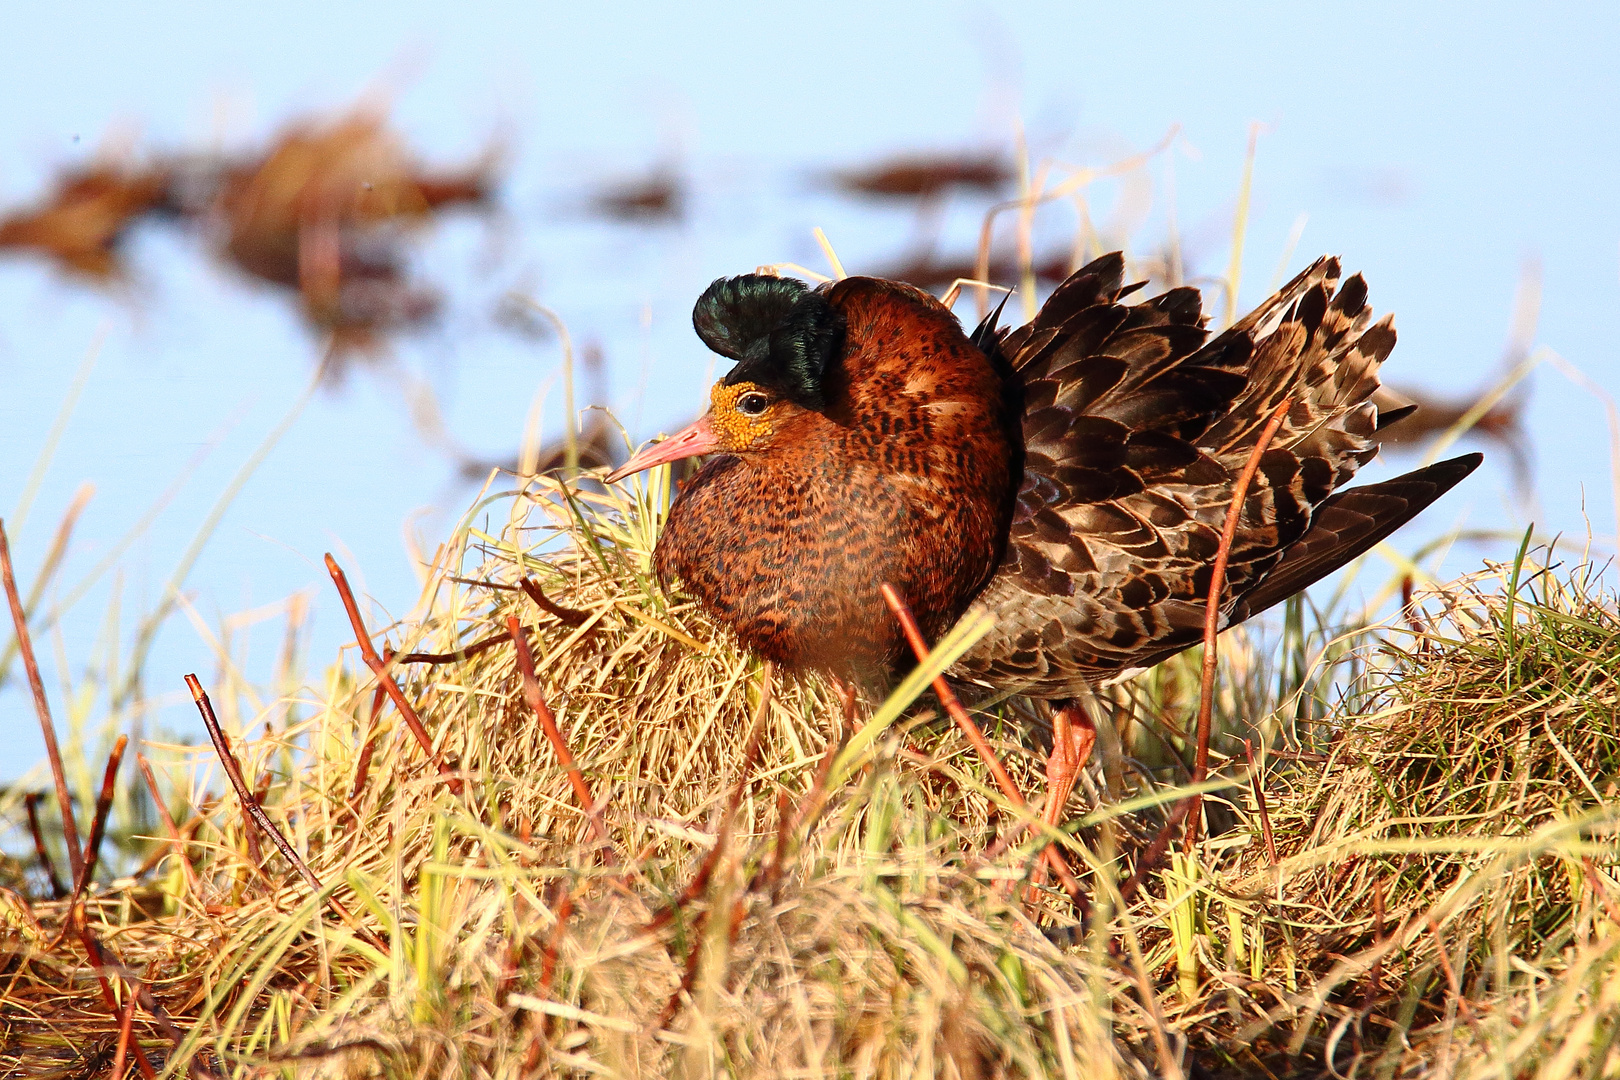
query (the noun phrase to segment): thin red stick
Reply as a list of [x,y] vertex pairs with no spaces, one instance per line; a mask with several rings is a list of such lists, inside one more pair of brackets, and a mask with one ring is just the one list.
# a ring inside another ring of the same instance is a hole
[[76,880],[70,907],[78,902],[87,888],[96,867],[115,790],[117,773],[128,742],[127,736],[119,735],[105,768],[102,786],[97,801],[90,834],[85,846],[80,871]]
[[537,987],[538,992],[536,996],[544,998],[548,995],[554,980],[559,951],[567,920],[573,911],[574,901],[571,892],[565,887],[555,911],[557,922],[542,952],[540,972]]
[[773,891],[773,896],[782,876],[787,849],[792,834],[790,830],[792,819],[789,814],[791,802],[786,789],[779,789],[776,798],[777,827],[773,852],[765,871],[763,879],[767,887]]
[[590,616],[590,612],[564,607],[546,597],[540,585],[530,577],[526,576],[519,581],[520,589],[540,608],[569,626],[576,628],[584,623]]
[[123,1080],[125,1075],[126,1057],[129,1048],[134,1010],[137,1002],[136,995],[129,994],[119,1017],[119,1034],[110,1075],[113,1080]]
[[[1384,945],[1386,932],[1386,909],[1382,877],[1373,880],[1374,932],[1374,948]],[[1373,963],[1364,997],[1363,1012],[1370,1014],[1382,995],[1383,959],[1381,954]]]
[[588,785],[571,752],[542,693],[527,640],[519,619],[515,615],[507,618],[508,632],[514,643],[516,663],[521,679],[524,698],[538,720],[573,788],[576,797],[598,840],[605,844],[610,843],[610,837],[597,809]]
[[180,862],[187,884],[188,891],[195,895],[197,880],[185,848],[185,839],[162,797],[150,764],[138,751],[136,757],[137,765],[143,776],[154,804],[169,837],[171,847]]
[[[106,956],[99,941],[75,909],[70,907],[68,914],[68,927],[75,929],[91,964],[97,969],[96,976],[103,1000],[110,1013],[117,1015],[121,1011],[105,971],[109,966],[106,962]],[[137,1040],[132,1044],[137,1064],[145,1080],[156,1080],[156,1073]]]
[[1261,777],[1255,759],[1251,740],[1243,739],[1246,761],[1250,771],[1251,785],[1261,822],[1263,838],[1270,865],[1275,868],[1280,864]]
[[[1017,807],[1023,807],[1026,801],[979,727],[966,712],[942,675],[935,677],[931,684],[946,711],[963,732],[989,770],[1006,797]],[[894,587],[885,582],[880,587],[883,597],[899,621],[909,643],[919,662],[926,662],[931,649],[923,636],[907,604]]]
[[[934,677],[931,685],[946,711],[963,732],[991,773],[1007,798],[1018,808],[1026,807],[1026,801],[979,727],[972,719],[951,689],[944,675]],[[931,651],[908,606],[897,590],[885,582],[879,586],[885,600],[897,618],[919,663],[926,662]],[[1080,903],[1084,903],[1079,885],[1058,846],[1054,842],[1043,849],[1042,858],[1057,874],[1066,891]]]
[[1417,616],[1417,611],[1414,605],[1414,583],[1412,574],[1408,573],[1402,576],[1401,587],[1402,613],[1408,628],[1418,640],[1417,644],[1421,647],[1423,643],[1424,629]]
[[25,794],[25,806],[37,858],[50,886],[53,899],[60,899],[66,895],[66,890],[58,877],[41,829],[37,809],[37,804],[41,796],[33,791]]
[[388,670],[388,665],[377,652],[372,642],[345,574],[329,553],[325,557],[326,565],[338,591],[353,630],[364,661],[373,672],[400,712],[406,723],[453,793],[460,795],[463,786],[433,744],[432,739],[416,712]]
[[[397,658],[400,664],[421,663],[431,665],[442,665],[470,658],[508,640],[511,634],[504,630],[488,636],[451,653],[427,653],[417,652],[405,654]],[[385,648],[384,657],[385,661],[393,659]]]
[[[377,729],[379,715],[383,705],[386,692],[380,680],[373,693],[370,712],[367,718],[367,735],[363,738],[362,748],[357,761],[350,798],[351,802],[356,802],[365,786],[378,735]],[[385,664],[393,660],[392,650],[385,647],[383,657]]]
[[51,767],[69,860],[71,877],[77,881],[81,867],[81,848],[63,765],[45,692],[27,625],[27,620],[17,587],[11,555],[3,521],[0,521],[0,574],[11,612],[19,649],[22,656]]
[[[109,947],[104,945],[90,928],[81,907],[78,911],[75,923],[82,943],[94,964],[122,979],[140,1006],[146,1010],[160,1031],[177,1050],[186,1040],[185,1033],[180,1030],[167,1010],[156,998],[143,980],[125,965]],[[209,1080],[222,1080],[217,1072],[194,1055],[187,1063],[188,1070],[193,1077]],[[98,975],[102,982],[104,995],[110,1010],[117,1012],[117,1007],[105,978]],[[145,1059],[137,1040],[133,1045],[139,1062]]]
[[1141,856],[1130,878],[1120,887],[1121,902],[1128,902],[1163,857],[1176,830],[1194,808],[1194,799],[1190,797],[1178,802],[1159,831]]
[[[693,928],[693,939],[680,983],[667,1000],[664,1007],[652,1030],[666,1030],[677,1014],[683,998],[689,997],[698,975],[698,966],[703,953],[701,936],[706,926],[706,918],[711,913],[706,911],[700,915]],[[743,897],[738,897],[733,903],[727,925],[728,945],[734,945],[743,919],[746,913],[746,905]]]
[[[320,893],[324,886],[291,844],[281,833],[252,795],[215,715],[209,698],[194,674],[188,674],[185,678],[229,780],[247,816],[279,849],[313,891]],[[363,940],[386,955],[389,951],[387,945],[362,923],[335,896],[328,896],[326,902]]]
[[667,924],[677,912],[704,892],[729,842],[736,813],[740,805],[747,782],[757,760],[761,741],[761,733],[771,700],[774,671],[774,663],[766,660],[762,673],[761,697],[752,718],[741,772],[730,793],[714,843],[700,864],[699,869],[677,898],[654,915],[643,927],[643,932],[655,930]]
[[[1220,607],[1224,592],[1225,576],[1231,549],[1248,491],[1264,454],[1293,404],[1293,398],[1285,398],[1276,408],[1261,431],[1247,462],[1234,487],[1232,501],[1228,510],[1212,570],[1206,605],[1196,751],[1192,782],[1196,784],[1206,779],[1212,722],[1213,690],[1218,655],[1216,642],[1219,628]],[[1202,795],[1192,795],[1194,802],[1187,826],[1186,843],[1190,848],[1197,838]]]

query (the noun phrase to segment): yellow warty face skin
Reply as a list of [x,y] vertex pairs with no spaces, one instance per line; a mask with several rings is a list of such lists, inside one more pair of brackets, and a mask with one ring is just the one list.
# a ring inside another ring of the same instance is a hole
[[773,432],[782,408],[782,402],[774,401],[760,415],[750,416],[737,411],[736,404],[746,393],[763,392],[758,385],[749,382],[727,385],[723,381],[715,383],[711,390],[710,423],[718,438],[720,448],[726,450],[742,450],[756,445]]

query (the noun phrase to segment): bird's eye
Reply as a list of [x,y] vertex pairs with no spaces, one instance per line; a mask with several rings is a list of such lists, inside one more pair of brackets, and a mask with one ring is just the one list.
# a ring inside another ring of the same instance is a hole
[[747,416],[758,416],[764,412],[768,404],[768,399],[764,394],[756,393],[745,393],[737,401],[735,407],[737,411]]

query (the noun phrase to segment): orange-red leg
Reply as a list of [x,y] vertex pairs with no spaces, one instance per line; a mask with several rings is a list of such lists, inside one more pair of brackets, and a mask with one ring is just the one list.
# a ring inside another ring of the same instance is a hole
[[[1096,742],[1097,732],[1093,722],[1078,699],[1071,698],[1055,702],[1052,711],[1053,738],[1051,751],[1047,760],[1047,795],[1042,814],[1043,821],[1055,827],[1062,825],[1066,807],[1080,772],[1088,762]],[[1036,884],[1044,883],[1047,860],[1043,859],[1034,872]]]
[[1064,811],[1079,773],[1088,762],[1096,742],[1097,732],[1094,724],[1078,699],[1071,698],[1055,703],[1053,710],[1053,746],[1047,762],[1048,796],[1043,812],[1043,819],[1055,826],[1061,824]]
[[834,675],[830,679],[842,705],[843,736],[846,737],[853,733],[856,727],[855,720],[857,704],[857,691],[854,683]]

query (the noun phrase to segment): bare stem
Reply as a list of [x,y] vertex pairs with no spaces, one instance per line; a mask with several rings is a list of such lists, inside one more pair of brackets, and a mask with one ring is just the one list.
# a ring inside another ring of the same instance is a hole
[[[1203,781],[1207,774],[1212,721],[1214,682],[1218,657],[1217,642],[1221,604],[1230,552],[1247,494],[1265,452],[1293,404],[1292,398],[1285,398],[1276,408],[1261,431],[1246,463],[1235,484],[1212,570],[1206,604],[1195,764],[1191,780],[1195,784]],[[1186,845],[1190,849],[1197,839],[1202,795],[1192,795],[1192,812],[1188,818]]]
[[514,642],[517,666],[521,679],[524,698],[537,718],[572,786],[576,797],[599,842],[610,846],[610,837],[598,811],[586,781],[571,752],[542,693],[524,631],[516,615],[507,618],[508,634]]
[[[194,674],[187,674],[186,680],[227,776],[246,814],[262,833],[274,843],[313,891],[320,894],[324,886],[291,844],[276,827],[250,791],[205,691]],[[328,896],[326,902],[363,940],[384,954],[389,952],[387,945],[353,915],[336,897]]]
[[185,838],[175,822],[161,795],[154,775],[149,763],[138,751],[136,757],[137,766],[142,774],[161,820],[169,837],[172,850],[179,860],[190,891],[194,893],[197,885],[196,877],[185,848]]
[[1163,857],[1176,830],[1194,807],[1194,800],[1190,797],[1179,801],[1161,828],[1139,859],[1136,867],[1131,876],[1120,889],[1121,902],[1128,902]]
[[460,794],[463,786],[434,746],[431,737],[414,709],[388,670],[388,664],[377,652],[372,642],[345,574],[329,553],[325,557],[326,565],[338,591],[352,627],[364,661],[373,672],[400,712],[406,723],[453,793]]
[[[946,711],[963,732],[989,770],[1006,797],[1017,807],[1023,807],[1026,801],[979,727],[961,705],[942,674],[935,677],[931,685]],[[880,586],[883,597],[896,616],[919,663],[927,661],[931,649],[923,636],[909,607],[896,589],[886,582]]]
[[115,1080],[124,1080],[126,1057],[130,1044],[134,1010],[137,1003],[136,995],[131,994],[127,998],[119,1017],[119,1033],[110,1076]]
[[[90,928],[81,909],[69,909],[69,925],[75,929],[91,963],[97,968],[97,976],[107,1008],[116,1015],[120,1012],[107,977],[108,972],[114,974],[125,982],[132,996],[150,1015],[162,1034],[178,1049],[187,1039],[164,1006],[157,1000],[143,980],[121,962]],[[188,1064],[188,1070],[193,1077],[220,1080],[217,1073],[193,1055]],[[131,1044],[144,1077],[154,1080],[155,1074],[138,1041],[132,1040]]]
[[542,952],[540,973],[537,986],[538,996],[543,998],[548,995],[554,980],[559,951],[567,920],[572,913],[574,905],[572,893],[565,888],[555,910],[556,924]]
[[547,598],[539,583],[526,576],[519,581],[519,587],[538,607],[557,618],[565,624],[576,628],[584,623],[590,616],[590,612],[564,607]]
[[18,647],[22,655],[50,763],[62,820],[62,827],[69,858],[71,876],[77,881],[81,868],[81,848],[62,761],[42,681],[27,625],[27,619],[18,591],[12,559],[3,521],[0,521],[0,573],[13,619]]
[[1261,776],[1256,763],[1251,739],[1244,739],[1244,746],[1246,762],[1250,771],[1251,785],[1261,823],[1263,838],[1270,866],[1274,868],[1280,864]]
[[58,877],[41,829],[37,809],[37,804],[41,796],[34,792],[29,792],[24,797],[27,816],[37,858],[50,886],[53,899],[60,899],[66,895],[66,890]]
[[104,837],[106,824],[115,792],[117,773],[128,742],[128,736],[120,735],[117,740],[106,765],[101,789],[97,801],[90,834],[86,844],[72,897],[72,904],[76,904],[82,897],[89,884],[99,858],[99,850]]
[[[482,639],[450,653],[431,653],[415,652],[402,655],[397,658],[398,663],[422,663],[432,665],[447,664],[470,658],[510,639],[510,633],[503,630]],[[385,661],[392,658],[385,655]]]
[[[357,802],[366,784],[372,759],[379,734],[377,730],[378,721],[386,694],[385,689],[380,680],[373,693],[366,731],[362,738],[361,749],[356,765],[350,797],[351,802]],[[383,660],[387,663],[393,660],[392,651],[385,647]]]
[[[1026,801],[979,727],[972,719],[953,692],[944,676],[935,676],[931,685],[946,711],[966,736],[1010,802],[1017,808],[1025,808]],[[931,650],[905,601],[894,587],[883,582],[880,587],[885,600],[896,616],[919,663],[926,662]],[[1085,901],[1078,883],[1058,846],[1054,842],[1044,849],[1041,858],[1056,874],[1070,896],[1084,907]]]

